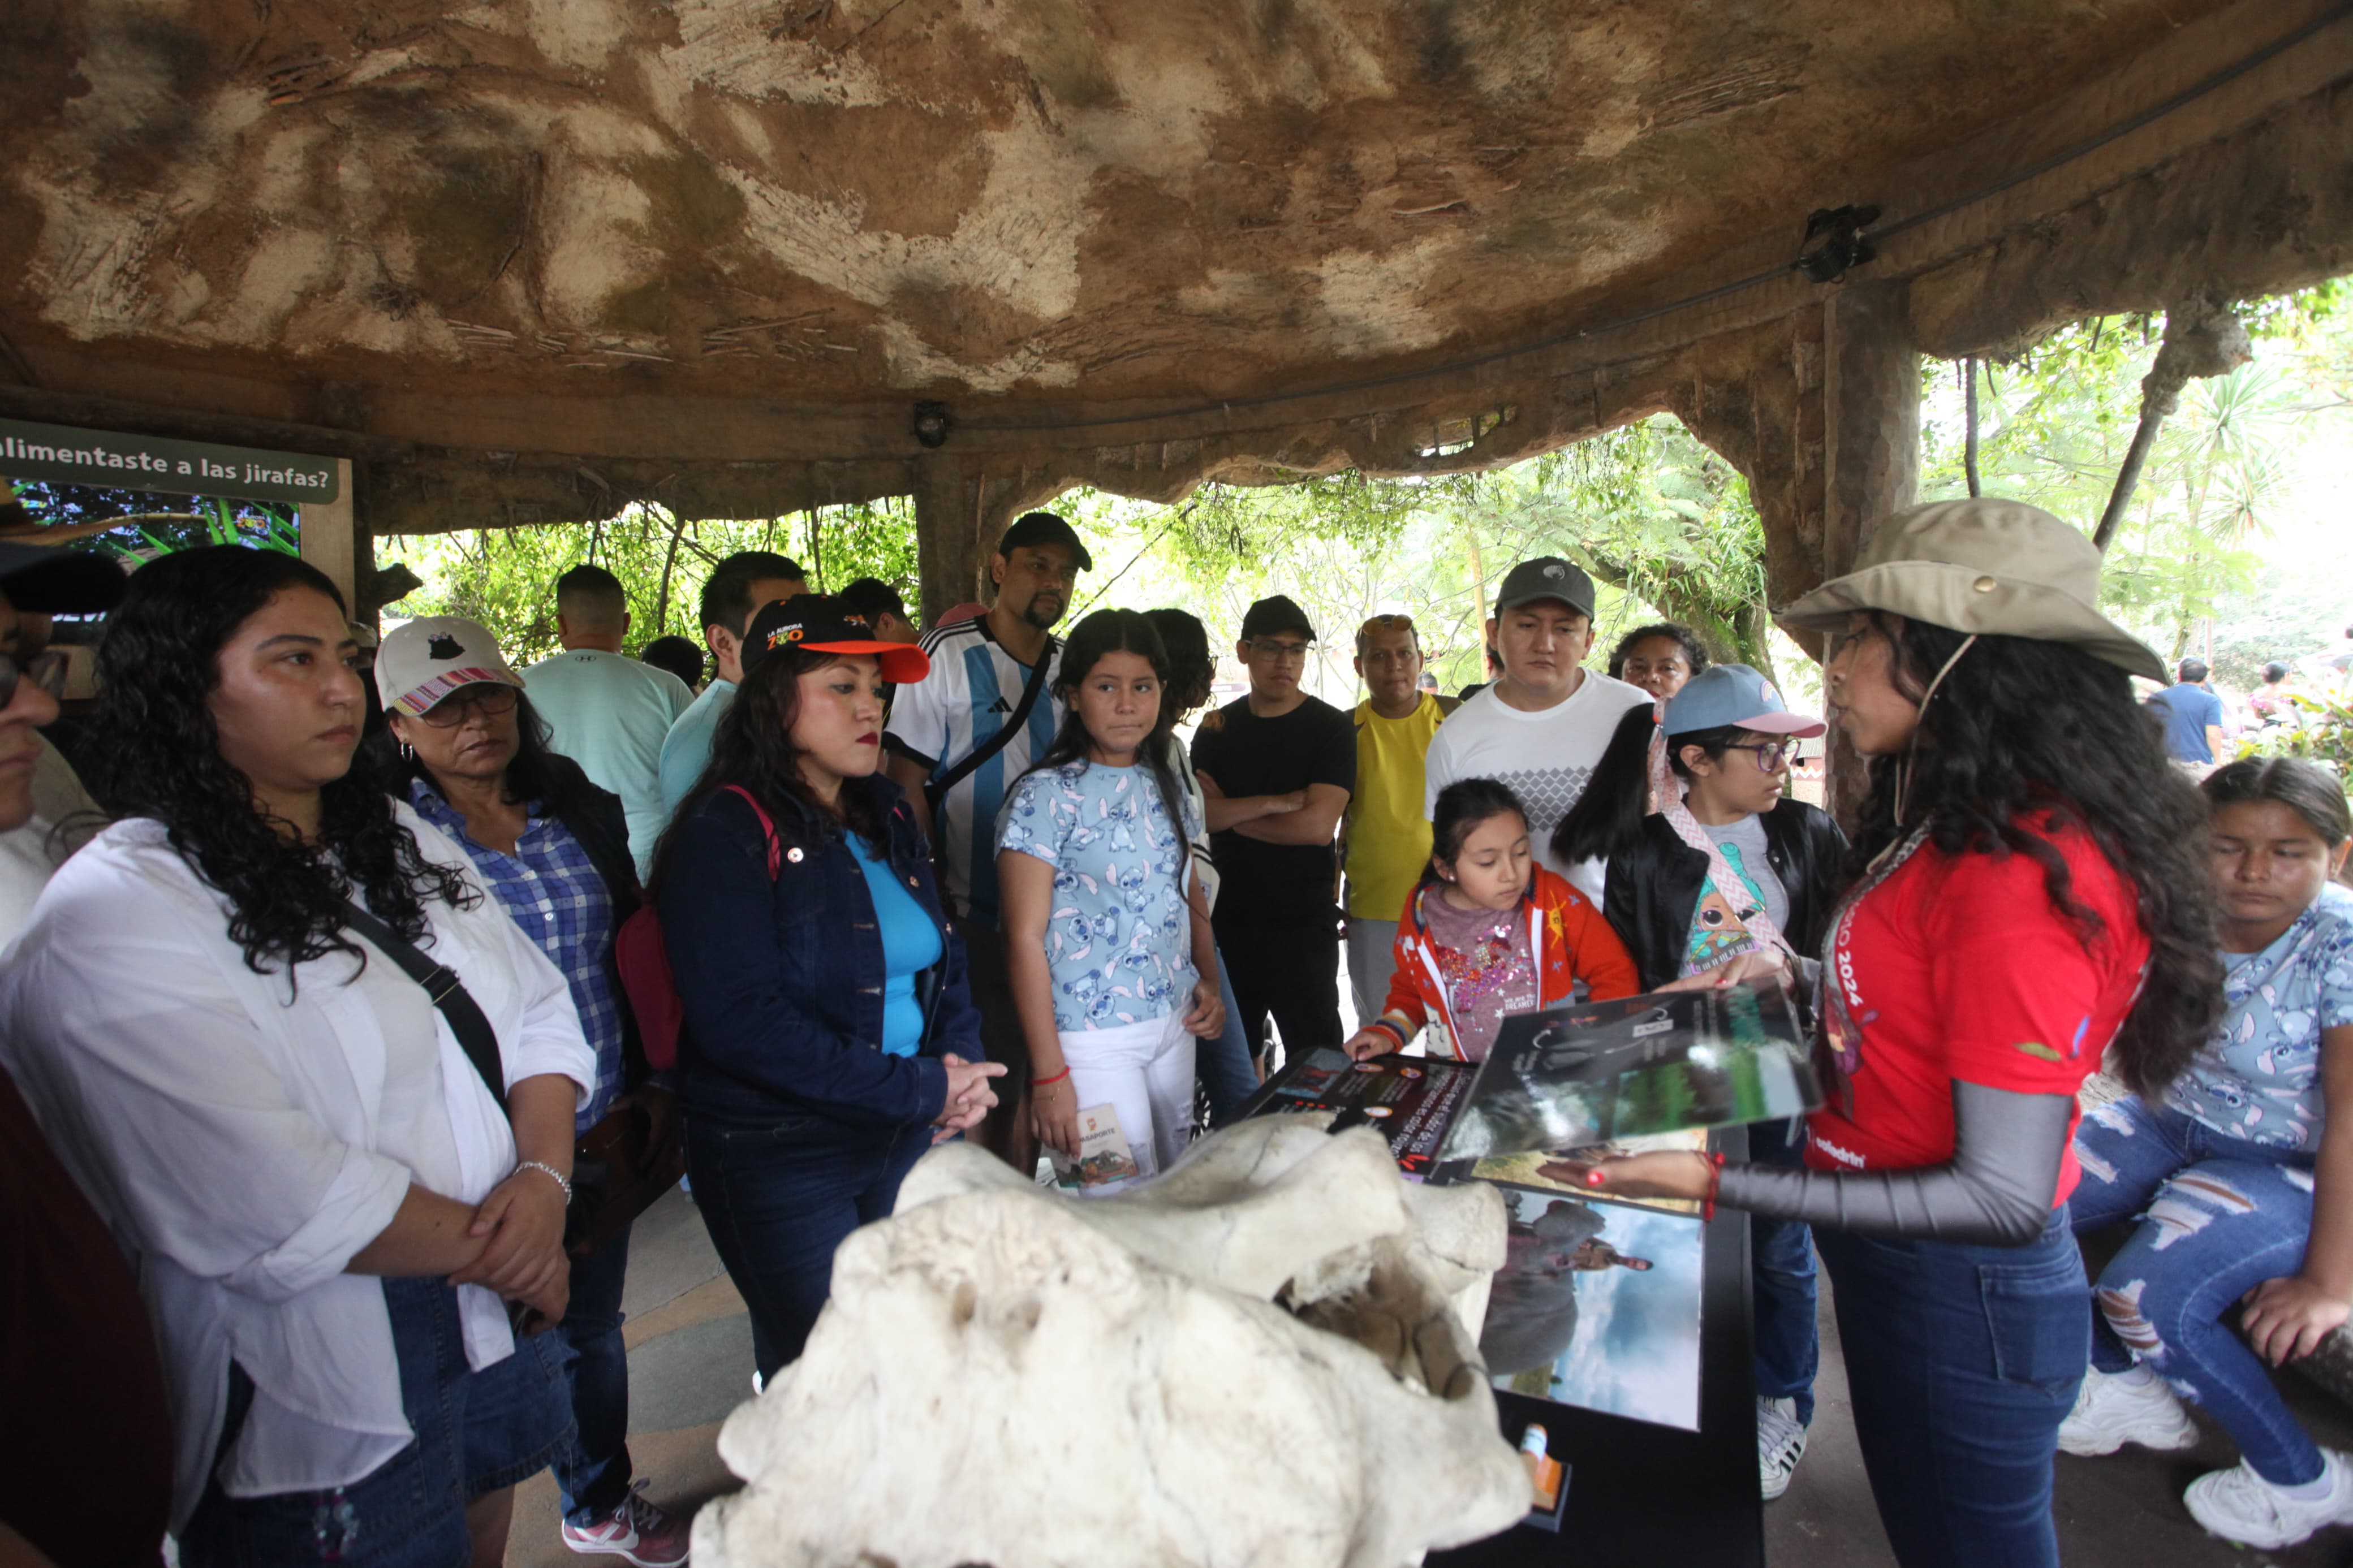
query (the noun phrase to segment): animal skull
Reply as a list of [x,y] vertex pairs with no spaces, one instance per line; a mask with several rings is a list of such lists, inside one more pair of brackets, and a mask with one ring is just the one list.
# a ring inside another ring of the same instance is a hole
[[1161,1177],[1113,1196],[1079,1201],[1041,1189],[975,1146],[949,1143],[927,1154],[904,1181],[894,1216],[852,1234],[835,1257],[832,1296],[801,1357],[725,1423],[719,1452],[748,1487],[702,1510],[692,1547],[700,1568],[1090,1568],[1129,1563],[1227,1568],[1392,1568],[1510,1526],[1529,1506],[1525,1471],[1504,1438],[1473,1336],[1507,1228],[1499,1194],[1482,1184],[1435,1189],[1405,1183],[1370,1129],[1327,1136],[1324,1117],[1258,1118],[1210,1136]]

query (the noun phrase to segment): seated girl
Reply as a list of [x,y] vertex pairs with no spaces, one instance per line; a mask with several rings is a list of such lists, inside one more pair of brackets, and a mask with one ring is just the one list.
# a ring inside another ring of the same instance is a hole
[[1504,1016],[1570,999],[1574,982],[1584,981],[1593,1000],[1631,995],[1641,988],[1626,948],[1583,894],[1534,858],[1525,808],[1508,786],[1490,779],[1465,779],[1441,789],[1433,807],[1433,854],[1420,881],[1405,903],[1394,950],[1395,971],[1384,1012],[1346,1041],[1348,1054],[1358,1059],[1403,1049],[1429,1024],[1430,1056],[1482,1061]]
[[[2137,1218],[2137,1231],[2098,1277],[2091,1370],[2060,1433],[2060,1447],[2080,1455],[2110,1454],[2127,1442],[2158,1449],[2189,1448],[2199,1438],[2179,1398],[2202,1405],[2239,1445],[2242,1464],[2193,1480],[2183,1500],[2199,1524],[2233,1542],[2270,1549],[2295,1543],[2327,1524],[2353,1522],[2353,1468],[2345,1454],[2318,1447],[2284,1405],[2265,1370],[2307,1354],[2348,1318],[2353,1297],[2353,1117],[2330,1118],[2331,1100],[2353,1103],[2353,892],[2329,879],[2344,865],[2353,826],[2341,784],[2304,761],[2251,759],[2228,764],[2207,778],[2227,1014],[2161,1105],[2127,1096],[2086,1114],[2074,1141],[2084,1175],[2071,1205],[2077,1233]],[[2222,1319],[2239,1304],[2244,1343]]]
[[[1057,737],[1035,766],[1014,784],[997,833],[1007,966],[1030,1052],[1033,1130],[1066,1172],[1082,1159],[1081,1111],[1111,1106],[1141,1176],[1172,1164],[1191,1134],[1196,1038],[1215,1038],[1225,1024],[1203,887],[1188,869],[1199,820],[1177,777],[1170,713],[1161,702],[1169,664],[1159,633],[1140,612],[1104,609],[1079,622],[1062,653],[1055,693],[1068,707]],[[1105,1180],[1089,1189],[1105,1193],[1122,1183]]]

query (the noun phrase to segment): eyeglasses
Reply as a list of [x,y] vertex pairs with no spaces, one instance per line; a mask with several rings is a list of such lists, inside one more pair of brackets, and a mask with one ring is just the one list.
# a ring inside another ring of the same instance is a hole
[[1728,745],[1724,749],[1749,752],[1756,755],[1760,771],[1770,773],[1780,771],[1785,761],[1794,758],[1798,749],[1795,744],[1788,742]]
[[474,710],[487,716],[503,715],[515,710],[520,695],[515,688],[496,682],[478,682],[461,689],[420,716],[423,722],[431,727],[445,729],[458,726]]
[[1250,646],[1256,653],[1268,658],[1287,662],[1303,662],[1309,654],[1312,645],[1304,642],[1282,642],[1262,637],[1252,640]]
[[14,701],[20,685],[27,679],[54,698],[61,698],[64,692],[69,658],[69,653],[61,648],[43,651],[27,660],[20,660],[11,655],[0,654],[0,709],[5,709]]

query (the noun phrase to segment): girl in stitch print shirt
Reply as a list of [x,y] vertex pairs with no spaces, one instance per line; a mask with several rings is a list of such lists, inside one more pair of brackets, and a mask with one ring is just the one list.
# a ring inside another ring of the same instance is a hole
[[[1156,629],[1137,611],[1102,610],[1076,626],[1062,657],[1058,692],[1068,710],[1052,746],[1012,787],[997,833],[1008,969],[1032,1057],[1032,1121],[1038,1138],[1066,1164],[1081,1161],[1081,1111],[1110,1105],[1141,1177],[1166,1168],[1181,1152],[1191,1123],[1195,1038],[1217,1037],[1225,1021],[1204,895],[1190,869],[1189,842],[1200,826],[1172,765],[1171,718],[1159,700],[1169,664]],[[1084,1189],[1102,1194],[1124,1184],[1108,1181]]]
[[1384,1013],[1345,1042],[1356,1059],[1402,1049],[1429,1024],[1430,1055],[1475,1061],[1483,1059],[1504,1016],[1568,999],[1574,981],[1583,980],[1597,1001],[1633,994],[1638,989],[1633,963],[1620,941],[1580,891],[1534,860],[1525,813],[1509,787],[1490,779],[1468,779],[1449,785],[1438,795],[1433,815],[1433,854],[1420,883],[1408,900],[1395,946],[1395,972]]
[[[2194,1447],[2199,1435],[2176,1392],[2202,1406],[2240,1447],[2242,1463],[2191,1481],[2182,1500],[2198,1523],[2233,1542],[2268,1549],[2292,1545],[2328,1524],[2353,1523],[2353,1467],[2343,1453],[2318,1448],[2282,1401],[2265,1369],[2309,1354],[2353,1305],[2353,1116],[2331,1118],[2329,1102],[2353,1096],[2353,893],[2329,879],[2344,864],[2353,829],[2342,784],[2314,763],[2285,759],[2233,762],[2207,778],[2226,1013],[2190,1066],[2162,1097],[2126,1096],[2087,1113],[2074,1142],[2084,1175],[2071,1208],[2078,1233],[2137,1220],[2136,1231],[2096,1281],[2092,1366],[2059,1436],[2062,1448],[2082,1455],[2111,1454],[2127,1443],[2167,1451]],[[2238,1303],[2245,1343],[2221,1319]]]

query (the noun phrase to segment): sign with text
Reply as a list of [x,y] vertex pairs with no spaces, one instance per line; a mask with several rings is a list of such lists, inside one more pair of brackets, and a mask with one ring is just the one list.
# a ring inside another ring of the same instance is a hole
[[338,499],[338,465],[330,458],[90,430],[0,418],[0,476],[78,485],[308,504],[330,502]]

